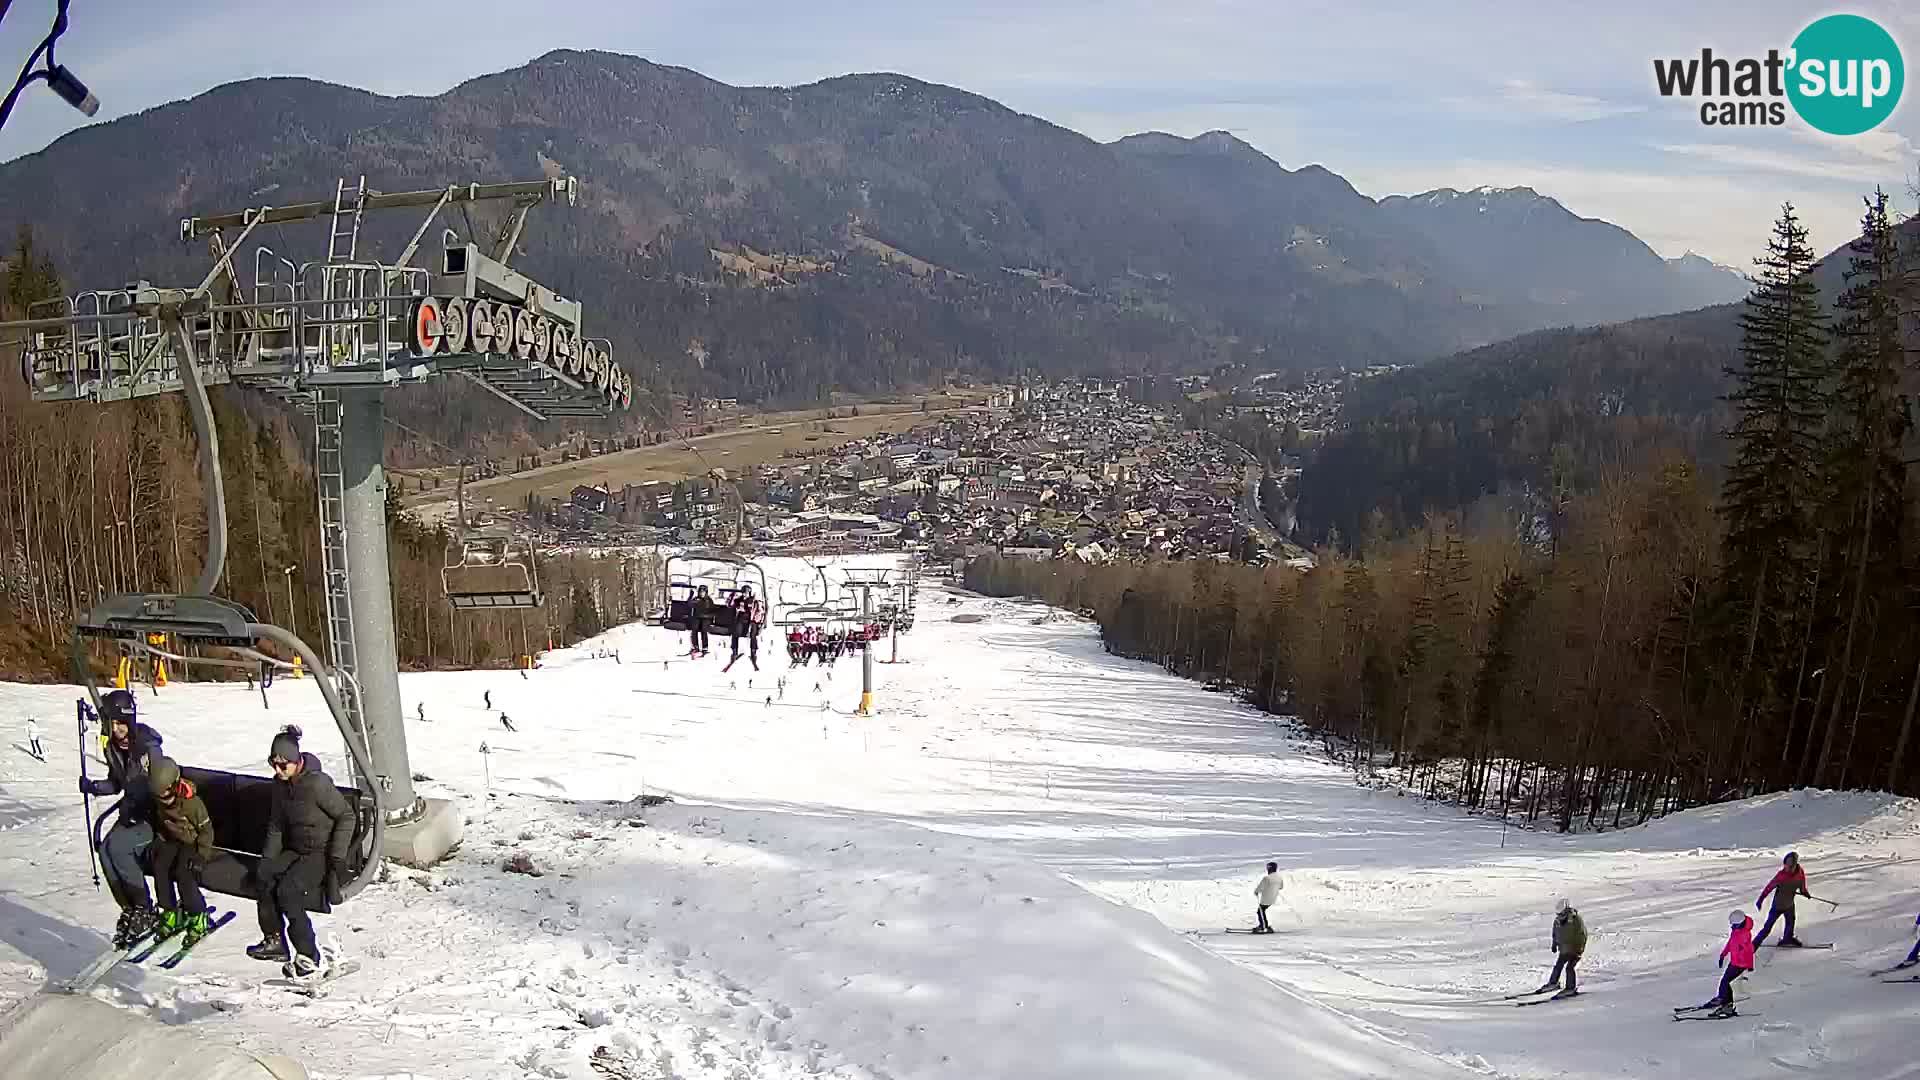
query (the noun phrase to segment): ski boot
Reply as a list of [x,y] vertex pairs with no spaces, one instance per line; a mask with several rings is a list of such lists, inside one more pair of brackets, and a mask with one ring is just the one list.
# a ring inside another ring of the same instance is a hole
[[156,925],[156,932],[157,936],[164,939],[180,933],[186,928],[186,916],[177,909],[171,908],[161,909]]
[[1717,1019],[1733,1017],[1739,1015],[1731,1002],[1719,1005],[1706,1016],[1710,1019]]
[[247,955],[253,959],[272,962],[287,962],[290,958],[288,947],[283,939],[271,936],[264,936],[261,941],[246,948]]
[[1531,993],[1535,995],[1561,990],[1561,983],[1557,980],[1550,980]]
[[212,931],[212,920],[206,910],[187,914],[182,918],[183,948],[190,948]]
[[1778,947],[1783,948],[1804,948],[1804,943],[1796,937],[1785,937],[1778,943]]
[[319,981],[324,978],[327,968],[322,961],[295,953],[282,967],[283,976],[291,981],[305,983]]
[[125,950],[138,936],[132,932],[136,916],[136,908],[123,908],[118,917],[112,939],[112,945],[117,950]]
[[114,944],[117,949],[125,949],[152,933],[158,925],[159,916],[151,906],[142,906],[124,909],[116,925]]
[[1553,994],[1549,1000],[1558,1000],[1578,996],[1579,991],[1573,987],[1570,986]]

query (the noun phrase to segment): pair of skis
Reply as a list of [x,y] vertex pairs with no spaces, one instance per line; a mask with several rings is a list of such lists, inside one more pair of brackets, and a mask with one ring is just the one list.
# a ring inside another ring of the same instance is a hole
[[1541,1005],[1556,1001],[1561,1001],[1580,996],[1585,992],[1576,990],[1566,991],[1556,985],[1550,984],[1536,989],[1507,995],[1499,999],[1497,1003],[1511,1003],[1516,1007],[1525,1007]]
[[[209,907],[208,911],[211,921],[208,931],[196,938],[181,942],[179,949],[154,966],[168,970],[178,967],[195,948],[219,929],[235,918],[236,913],[232,911],[218,912]],[[149,959],[165,945],[183,937],[185,932],[181,930],[171,934],[150,936],[146,945],[138,947],[126,957],[127,963],[140,964]]]
[[1674,1008],[1673,1016],[1676,1021],[1695,1020],[1723,1020],[1754,1016],[1758,1014],[1740,1012],[1732,1009],[1723,1013],[1719,1011],[1721,1005],[1716,1001],[1700,1005]]
[[[109,948],[58,988],[68,993],[83,994],[89,991],[116,966],[123,962],[141,964],[150,959],[166,944],[177,939],[180,934],[162,935],[155,929],[128,943],[123,948]],[[207,933],[185,944],[154,966],[168,970],[179,967],[197,946],[235,917],[234,911],[218,912]],[[209,908],[209,915],[216,915],[214,909]]]
[[1869,972],[1869,976],[1880,977],[1880,981],[1887,983],[1920,983],[1920,975],[1906,975],[1894,978],[1885,978],[1885,976],[1914,967],[1916,962],[1911,963],[1904,961],[1889,967]]
[[352,974],[359,969],[359,961],[351,959],[331,959],[318,973],[306,978],[283,977],[265,980],[263,986],[284,990],[314,999],[324,998],[330,990],[329,984],[340,977]]

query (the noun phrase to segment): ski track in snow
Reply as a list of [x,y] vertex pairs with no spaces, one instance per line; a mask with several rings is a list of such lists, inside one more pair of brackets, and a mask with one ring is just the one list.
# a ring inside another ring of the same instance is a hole
[[[764,671],[685,660],[683,636],[634,625],[548,657],[542,670],[402,675],[411,754],[423,793],[462,802],[467,840],[441,867],[389,873],[318,927],[364,966],[314,1001],[258,984],[276,972],[240,953],[256,933],[249,909],[176,972],[122,967],[95,993],[224,1040],[296,1055],[319,1077],[785,1078],[1178,1077],[1738,1077],[1914,1075],[1908,1039],[1920,993],[1866,976],[1904,953],[1914,910],[1920,805],[1886,796],[1802,791],[1693,811],[1636,829],[1571,838],[1513,830],[1423,800],[1360,787],[1287,726],[1154,668],[1104,655],[1092,625],[1032,603],[985,599],[927,583],[899,665],[875,665],[879,716],[858,718],[859,660],[788,670],[777,627],[762,637]],[[112,902],[89,885],[68,687],[0,685],[0,725],[37,716],[48,763],[0,738],[0,1008],[79,967],[102,946]],[[176,758],[254,773],[278,724],[300,722],[323,762],[342,770],[341,745],[309,683],[281,681],[268,710],[241,686],[174,685],[140,703]],[[1747,907],[1786,847],[1803,853],[1815,892],[1842,905],[1802,904],[1803,938],[1837,942],[1834,951],[1763,954],[1741,995],[1758,1015],[1709,1025],[1671,1023],[1666,1010],[1710,995],[1728,909]],[[1578,905],[1592,932],[1577,999],[1521,1011],[1495,999],[1545,979],[1553,898]],[[1268,858],[1287,874],[1272,937],[1223,934],[1252,920],[1251,887]],[[776,600],[818,600],[814,571],[798,560],[768,560]],[[511,734],[480,704],[483,690],[516,720]],[[540,877],[502,871],[514,852],[530,855]],[[676,802],[641,809],[640,794],[669,794]]]

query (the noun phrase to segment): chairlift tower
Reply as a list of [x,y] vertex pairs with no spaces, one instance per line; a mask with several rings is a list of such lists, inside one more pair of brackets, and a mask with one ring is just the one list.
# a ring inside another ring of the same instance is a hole
[[[874,611],[873,596],[875,589],[887,590],[893,570],[889,568],[847,568],[842,571],[848,587],[860,592],[863,627],[869,624]],[[862,716],[873,715],[873,668],[872,641],[862,640],[862,697],[856,713]]]
[[[209,548],[201,579],[186,597],[143,597],[142,611],[172,610],[168,601],[212,596],[224,566],[226,522],[217,443],[204,387],[229,383],[261,391],[313,417],[328,655],[333,679],[342,729],[360,733],[372,775],[359,777],[386,809],[385,854],[417,865],[436,861],[460,836],[459,815],[447,804],[428,805],[414,794],[399,695],[385,511],[388,487],[382,463],[385,390],[450,374],[465,378],[533,418],[604,416],[631,406],[632,379],[611,361],[608,341],[586,336],[579,306],[509,267],[533,207],[578,200],[574,178],[385,193],[370,189],[362,176],[351,189],[340,179],[332,199],[183,219],[181,242],[206,241],[213,261],[204,278],[189,288],[162,288],[145,281],[35,304],[25,320],[0,327],[29,332],[21,370],[36,401],[100,403],[184,391],[199,439],[209,510]],[[413,265],[431,226],[449,206],[504,202],[508,212],[486,246],[444,229],[437,268]],[[365,214],[405,208],[426,213],[397,258],[385,263],[361,257],[358,246]],[[327,219],[326,257],[298,265],[252,239],[260,226]]]

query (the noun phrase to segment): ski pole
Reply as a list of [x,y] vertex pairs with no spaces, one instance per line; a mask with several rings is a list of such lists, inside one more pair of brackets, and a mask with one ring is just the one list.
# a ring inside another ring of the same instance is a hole
[[[89,850],[89,863],[92,880],[97,892],[100,886],[98,851],[94,844],[93,823],[90,807],[90,790],[83,790],[83,826]],[[82,782],[87,781],[87,759],[86,746],[89,706],[85,700],[77,700],[77,718],[79,759]]]
[[1818,897],[1811,896],[1811,894],[1807,894],[1807,898],[1829,905],[1830,909],[1837,910],[1837,903]]

